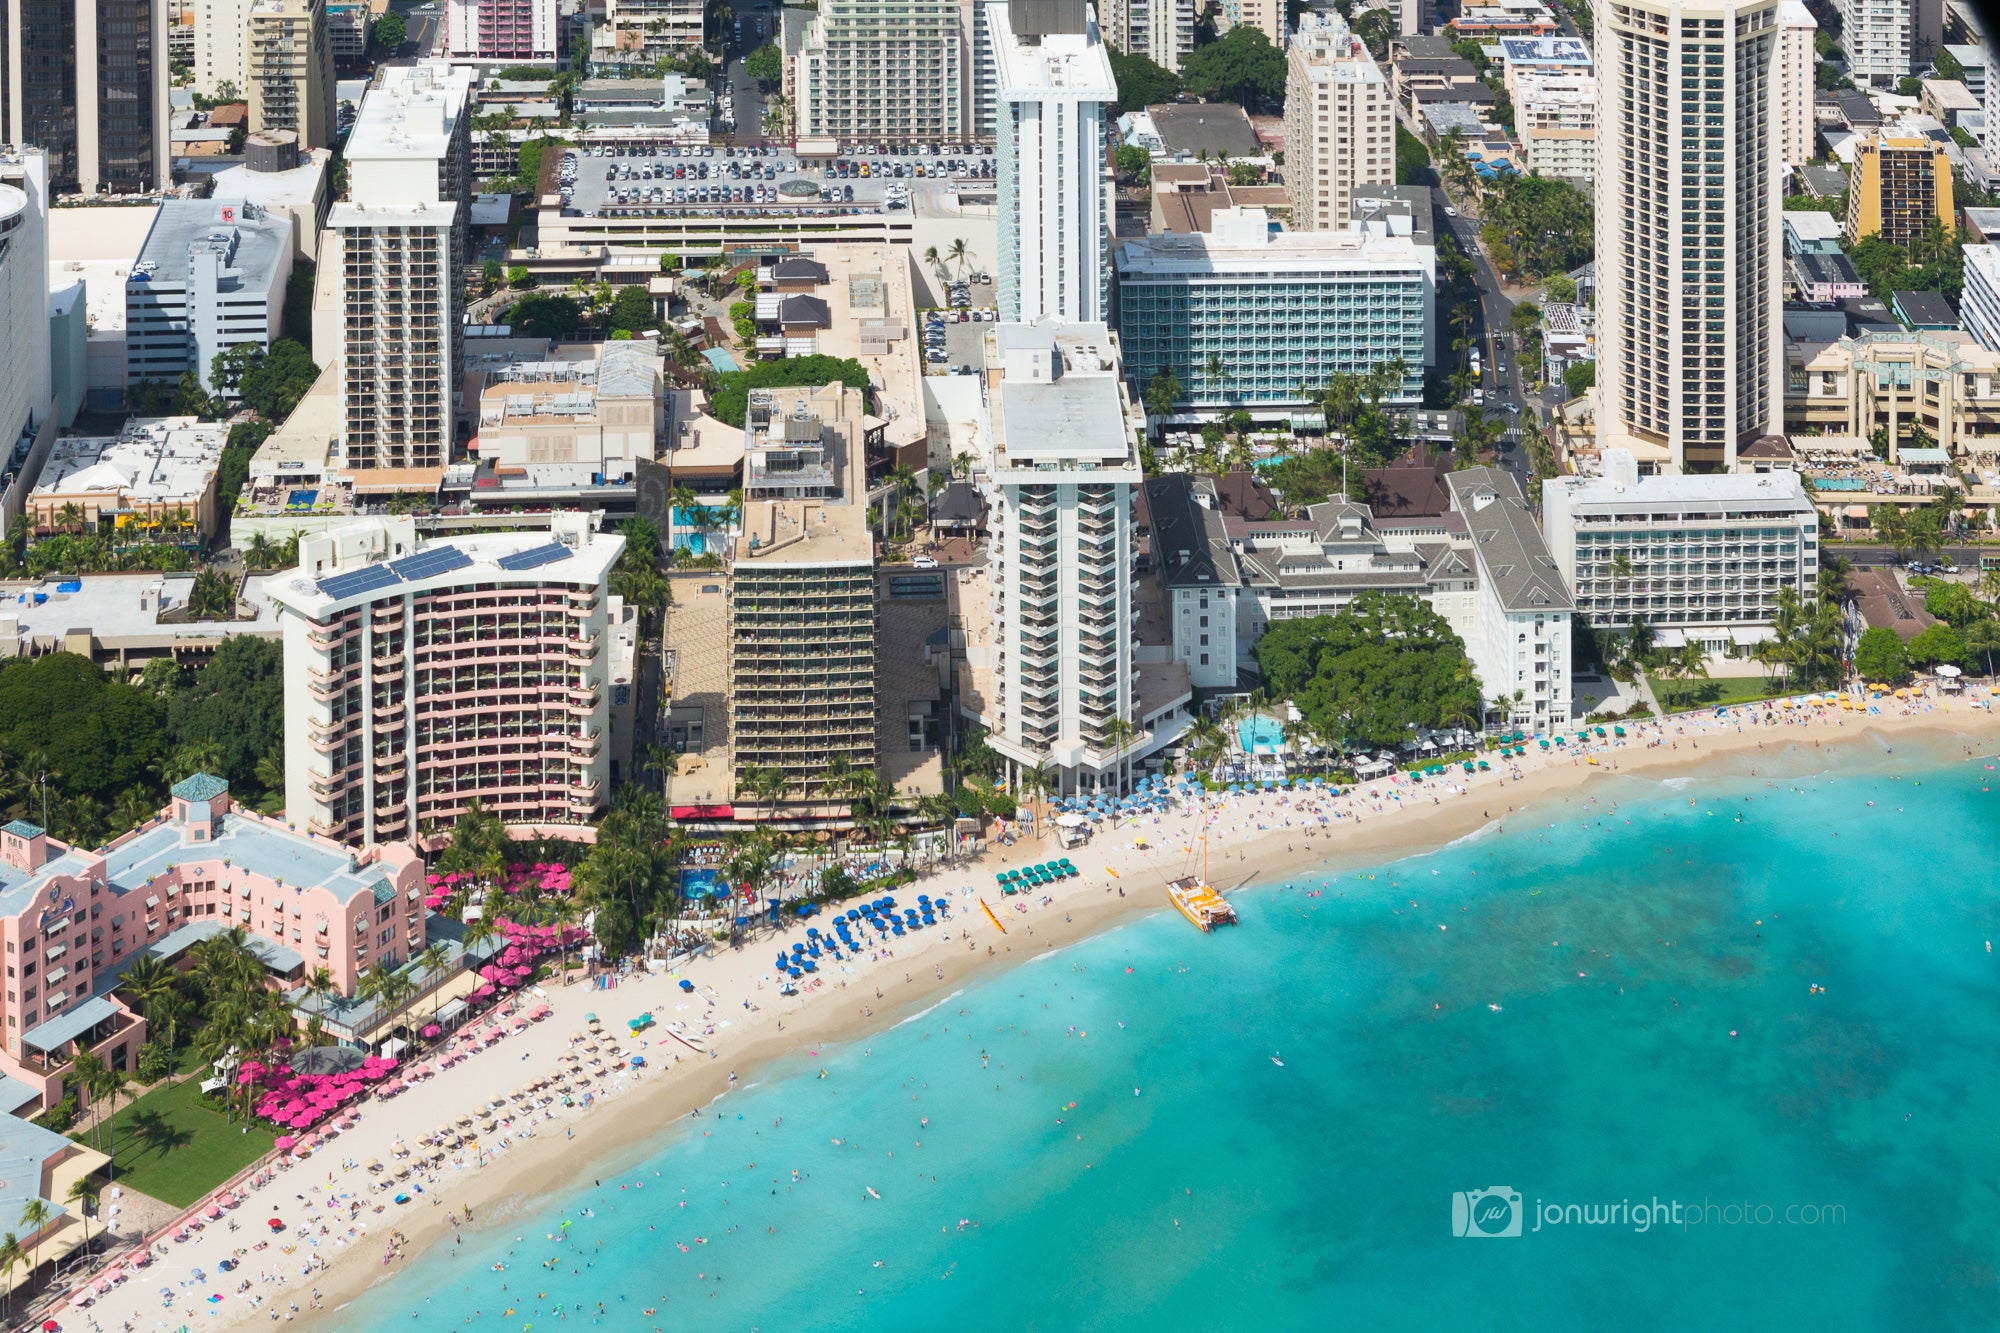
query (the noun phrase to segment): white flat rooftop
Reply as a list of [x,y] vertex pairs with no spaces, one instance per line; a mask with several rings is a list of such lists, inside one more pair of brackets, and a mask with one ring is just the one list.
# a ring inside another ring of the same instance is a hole
[[[88,631],[104,649],[133,649],[244,634],[275,639],[281,633],[274,607],[265,591],[266,576],[250,576],[240,596],[256,614],[251,620],[160,623],[161,602],[169,613],[185,606],[194,575],[148,574],[98,574],[0,583],[0,617],[15,617],[20,633],[37,652],[58,648],[66,634]],[[78,591],[65,592],[58,590],[67,584],[81,585]]]

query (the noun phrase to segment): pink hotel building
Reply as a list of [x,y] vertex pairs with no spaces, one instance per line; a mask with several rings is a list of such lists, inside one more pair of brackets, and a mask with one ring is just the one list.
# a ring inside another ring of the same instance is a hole
[[126,963],[145,952],[172,959],[200,940],[234,926],[246,927],[267,969],[280,981],[295,987],[319,967],[327,968],[342,995],[353,995],[361,974],[378,961],[392,967],[405,963],[426,944],[422,860],[406,843],[384,843],[359,851],[234,806],[224,780],[200,773],[173,786],[170,805],[157,817],[96,852],[66,845],[25,820],[0,827],[0,934],[5,954],[4,1033],[0,1040],[0,1104],[27,1115],[60,1099],[63,1074],[78,1047],[90,1047],[115,1068],[132,1070],[146,1022],[110,993]]
[[284,646],[286,809],[293,821],[315,833],[362,844],[419,838],[425,826],[448,827],[474,797],[515,830],[573,833],[610,800],[615,738],[629,745],[634,645],[627,609],[608,593],[608,575],[623,548],[623,537],[595,531],[596,514],[553,514],[549,533],[506,533],[418,543],[411,518],[366,519],[301,539],[299,569],[266,580],[267,593],[280,609]]

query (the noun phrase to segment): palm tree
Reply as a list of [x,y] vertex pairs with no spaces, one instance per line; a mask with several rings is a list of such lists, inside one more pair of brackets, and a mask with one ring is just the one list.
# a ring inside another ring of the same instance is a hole
[[1227,372],[1225,364],[1219,354],[1211,352],[1203,364],[1203,376],[1208,382],[1212,393],[1219,390]]
[[19,1218],[19,1224],[35,1233],[31,1244],[29,1266],[31,1275],[38,1266],[38,1252],[42,1229],[57,1216],[57,1210],[46,1200],[38,1196],[27,1199]]
[[419,963],[423,968],[433,1001],[433,1017],[435,1018],[441,1007],[439,996],[444,969],[451,958],[450,946],[442,941],[433,941],[421,950],[413,961]]
[[1045,810],[1040,800],[1051,788],[1055,776],[1045,762],[1039,762],[1032,767],[1018,772],[1017,783],[1020,793],[1033,799],[1035,803],[1036,821],[1038,838],[1046,837]]
[[57,527],[65,531],[81,533],[85,525],[85,517],[81,506],[75,502],[66,502],[56,512]]
[[145,954],[133,961],[120,978],[117,986],[137,1002],[142,1012],[149,1012],[154,1004],[176,989],[179,973],[172,965],[152,954]]
[[1134,725],[1122,716],[1115,715],[1102,724],[1101,729],[1107,743],[1120,763],[1119,783],[1121,792],[1127,784],[1129,776],[1127,765],[1129,758],[1128,748],[1137,733]]
[[[1707,654],[1700,643],[1690,640],[1679,649],[1676,655],[1676,665],[1683,680],[1690,683],[1697,679],[1705,680],[1709,678],[1707,663]],[[1694,701],[1691,687],[1687,697],[1688,703]]]
[[[10,1279],[13,1270],[28,1259],[15,1233],[7,1232],[0,1239],[0,1275]],[[7,1307],[11,1310],[12,1284],[9,1280],[6,1296]]]
[[959,266],[962,272],[970,253],[967,244],[963,238],[955,238],[948,249],[946,257],[951,263]]
[[940,264],[940,254],[936,245],[928,246],[923,255],[924,264],[942,277],[943,270]]
[[783,768],[773,767],[752,767],[739,776],[739,785],[767,803],[767,820],[775,820],[776,805],[789,782],[789,777]]

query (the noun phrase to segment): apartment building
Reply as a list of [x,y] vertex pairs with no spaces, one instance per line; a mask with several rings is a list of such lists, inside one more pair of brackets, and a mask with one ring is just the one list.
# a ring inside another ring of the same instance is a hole
[[193,26],[194,88],[205,96],[214,97],[233,89],[237,96],[248,96],[250,84],[247,34],[252,0],[195,0],[195,21]]
[[1776,432],[1782,404],[1781,299],[1775,92],[1771,83],[1777,37],[1777,0],[1632,0],[1598,15],[1599,159],[1596,192],[1599,367],[1597,429],[1601,444],[1630,449],[1646,468],[1729,471],[1739,446]]
[[[1915,2],[1911,0],[1835,0],[1840,22],[1841,49],[1847,58],[1849,77],[1864,87],[1894,87],[1899,80],[1912,72]],[[1928,53],[1921,63],[1929,65]]]
[[[1983,346],[1974,334],[1956,331],[1866,333],[1827,343],[1788,343],[1784,417],[1786,433],[1846,436],[1868,441],[1882,431],[1892,463],[1905,447],[1931,446],[1984,463],[2000,450],[2000,353]],[[1968,263],[1968,291],[1973,267]]]
[[[1108,0],[1096,9],[1104,40],[1124,53],[1144,56],[1176,74],[1194,46],[1194,24],[1201,6],[1194,0]],[[1264,0],[1250,0],[1254,10]],[[1219,33],[1227,30],[1218,22]]]
[[143,0],[0,0],[0,144],[33,146],[47,154],[49,191],[54,195],[148,193],[170,183],[168,106],[169,64],[165,5]]
[[248,45],[250,116],[253,131],[288,131],[297,135],[301,147],[331,149],[336,133],[333,61],[323,0],[255,0],[249,11]]
[[1112,178],[1105,143],[1105,118],[1116,89],[1105,47],[1085,0],[1007,0],[987,5],[988,25],[994,41],[999,99],[996,127],[999,313],[1003,321],[1024,322],[1048,316],[1065,322],[1101,321],[1108,289]]
[[1286,184],[1291,203],[1291,226],[1300,231],[1335,230],[1349,221],[1349,202],[1356,186],[1395,184],[1395,115],[1388,83],[1360,40],[1335,13],[1303,14],[1289,52],[1285,106]]
[[1218,38],[1237,27],[1250,27],[1262,31],[1275,47],[1284,48],[1287,34],[1286,14],[1287,6],[1283,0],[1221,0],[1220,11],[1214,24]]
[[217,385],[213,377],[214,357],[244,342],[267,348],[282,335],[283,304],[295,253],[292,218],[237,199],[215,198],[203,200],[168,199],[158,207],[153,224],[124,284],[127,380],[176,382],[184,371],[194,370],[206,389],[233,399],[234,389]]
[[1547,727],[1568,721],[1571,696],[1568,644],[1572,601],[1517,486],[1505,473],[1474,469],[1446,476],[1447,512],[1413,517],[1380,518],[1365,504],[1331,501],[1311,506],[1301,518],[1254,522],[1220,513],[1213,480],[1176,473],[1145,482],[1154,568],[1159,572],[1175,657],[1186,664],[1193,684],[1203,688],[1235,690],[1241,673],[1255,671],[1254,647],[1274,621],[1338,614],[1365,591],[1420,598],[1445,619],[1464,642],[1492,714],[1508,725]]
[[140,537],[154,541],[200,543],[215,535],[220,527],[215,482],[229,427],[221,423],[202,423],[192,417],[129,419],[118,436],[65,436],[55,443],[25,504],[24,517],[37,533],[63,531],[76,517],[86,530],[109,530],[128,540]]
[[907,145],[965,140],[971,134],[969,52],[958,0],[823,0],[805,33],[796,68],[796,125],[801,136]]
[[366,0],[329,0],[325,7],[330,54],[336,66],[343,69],[361,65],[365,60],[374,20],[372,5]]
[[2000,351],[2000,245],[1967,245],[1963,249],[1963,287],[1961,296],[1960,315],[1965,328],[1989,351]]
[[1803,166],[1813,160],[1816,137],[1815,93],[1818,58],[1816,48],[1817,22],[1802,0],[1782,0],[1779,13],[1779,30],[1774,75],[1778,100],[1778,141],[1781,161],[1793,167]]
[[1543,483],[1543,531],[1563,576],[1575,590],[1576,610],[1598,628],[1619,628],[1643,619],[1667,647],[1695,641],[1711,654],[1735,655],[1768,637],[1781,589],[1811,597],[1819,568],[1819,515],[1797,472],[1688,476],[1639,476],[1637,462],[1627,450],[1605,450],[1601,477],[1559,477]]
[[1515,125],[1526,170],[1546,176],[1589,182],[1597,171],[1597,91],[1595,75],[1524,72],[1512,76]]
[[48,424],[54,396],[49,305],[47,158],[42,152],[30,150],[0,161],[0,317],[10,336],[0,340],[0,450],[11,471],[18,445],[35,440]]
[[462,367],[463,265],[470,207],[470,117],[467,113],[472,71],[435,61],[411,66],[389,66],[363,100],[344,152],[349,172],[349,197],[329,215],[330,263],[340,282],[341,440],[350,471],[397,470],[414,486],[436,476],[452,457],[454,387]]
[[0,934],[20,973],[5,993],[6,1025],[0,1041],[0,1073],[27,1086],[44,1106],[61,1099],[63,1076],[80,1049],[91,1049],[114,1068],[133,1071],[146,1022],[110,993],[126,964],[141,953],[172,960],[203,939],[238,926],[250,932],[251,947],[272,977],[295,985],[325,967],[341,996],[352,996],[371,965],[402,965],[425,946],[424,862],[412,847],[400,842],[359,850],[236,806],[224,779],[198,773],[173,785],[166,809],[98,850],[65,844],[25,819],[0,827]]
[[1892,244],[1905,245],[1922,234],[1931,221],[1939,222],[1948,233],[1956,228],[1952,166],[1944,146],[1921,134],[1880,127],[1855,142],[1844,234],[1850,245],[1877,233]]
[[1391,400],[1417,402],[1434,348],[1435,260],[1428,199],[1397,201],[1390,186],[1388,206],[1368,207],[1339,231],[1277,231],[1261,208],[1216,210],[1208,233],[1160,235],[1126,242],[1115,251],[1117,312],[1126,380],[1137,399],[1154,376],[1170,368],[1183,387],[1186,407],[1198,412],[1246,408],[1256,415],[1284,417],[1311,402],[1334,375],[1366,375],[1385,363],[1400,362],[1404,372]]
[[447,50],[453,59],[486,59],[554,62],[559,53],[559,21],[557,0],[447,0],[446,11]]
[[449,825],[474,798],[509,825],[557,831],[588,823],[610,798],[614,776],[606,744],[614,706],[630,708],[630,663],[617,661],[610,632],[622,612],[606,588],[624,538],[594,531],[595,515],[559,511],[547,533],[515,533],[419,543],[410,518],[364,520],[300,539],[300,567],[265,583],[284,627],[287,815],[312,832],[363,844],[411,839],[427,825]]
[[701,45],[704,37],[706,7],[702,0],[607,0],[605,24],[614,32],[614,44],[618,50],[654,56]]
[[1488,44],[1509,38],[1557,37],[1562,30],[1552,11],[1539,0],[1494,0],[1490,3],[1469,3],[1461,5],[1446,29],[1457,40],[1473,40]]
[[783,771],[790,794],[826,799],[824,772],[836,755],[857,772],[876,767],[876,614],[873,534],[867,522],[863,403],[860,392],[835,383],[816,389],[753,391],[746,411],[742,530],[733,550],[729,589],[731,766],[739,782],[754,768]]
[[987,478],[993,537],[987,643],[975,668],[974,711],[989,731],[989,743],[1017,769],[1046,765],[1063,792],[1117,787],[1122,759],[1144,753],[1155,742],[1143,729],[1133,626],[1133,501],[1143,477],[1115,342],[1107,326],[1043,320],[1032,324],[1000,324],[985,335]]

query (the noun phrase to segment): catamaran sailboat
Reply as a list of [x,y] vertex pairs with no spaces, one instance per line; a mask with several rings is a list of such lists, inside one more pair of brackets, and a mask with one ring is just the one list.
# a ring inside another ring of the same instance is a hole
[[1204,827],[1201,839],[1200,871],[1168,882],[1167,891],[1170,899],[1183,916],[1204,933],[1212,931],[1217,926],[1238,924],[1238,918],[1234,907],[1208,883],[1206,863],[1206,831]]

